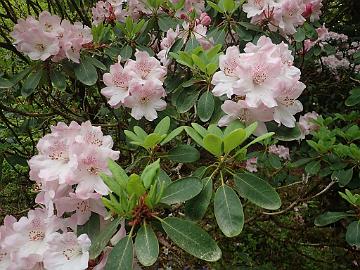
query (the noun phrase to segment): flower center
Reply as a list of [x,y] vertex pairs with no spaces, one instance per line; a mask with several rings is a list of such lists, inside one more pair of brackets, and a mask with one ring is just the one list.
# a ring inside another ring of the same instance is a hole
[[32,230],[28,232],[29,239],[30,241],[34,241],[43,240],[45,237],[45,233],[42,231],[36,230]]
[[3,251],[0,250],[0,262],[5,260],[5,259],[7,256],[7,252]]
[[140,102],[141,104],[145,104],[149,102],[150,99],[148,98],[150,97],[144,96],[140,98]]
[[101,146],[103,142],[102,139],[99,138],[96,133],[89,131],[86,135],[86,141],[91,144],[99,146]]
[[76,207],[77,207],[78,210],[82,213],[84,213],[88,211],[89,210],[89,206],[88,202],[84,201],[80,201],[82,202],[78,202]]
[[44,51],[45,49],[45,48],[44,44],[36,44],[35,47],[38,51]]
[[127,87],[128,78],[125,76],[121,74],[115,73],[117,74],[114,74],[112,79],[114,84],[118,87],[125,88]]
[[79,249],[74,247],[71,247],[69,248],[64,249],[62,253],[63,253],[63,254],[66,258],[68,260],[72,260],[70,259],[80,254],[80,250]]
[[253,83],[257,85],[261,85],[266,81],[268,77],[267,74],[262,66],[257,66],[257,67],[253,69],[252,73]]

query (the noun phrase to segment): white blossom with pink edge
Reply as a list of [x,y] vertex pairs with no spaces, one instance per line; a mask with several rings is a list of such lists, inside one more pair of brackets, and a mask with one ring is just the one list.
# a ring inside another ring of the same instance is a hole
[[91,29],[78,22],[72,24],[66,20],[61,21],[60,17],[53,15],[46,11],[39,14],[39,20],[36,20],[32,17],[28,17],[26,20],[20,19],[15,26],[11,36],[15,39],[14,44],[19,51],[28,55],[33,60],[40,60],[44,61],[51,57],[52,61],[59,61],[66,58],[74,62],[79,63],[81,50],[84,45],[92,41]]
[[301,138],[299,139],[305,139],[305,136],[310,134],[312,131],[316,131],[317,130],[319,126],[314,122],[319,116],[319,114],[313,111],[314,112],[309,112],[299,118],[299,125],[301,132]]
[[283,35],[293,35],[296,31],[296,27],[303,25],[307,17],[312,22],[319,19],[321,14],[322,0],[252,0],[248,0],[243,6],[243,11],[247,13],[247,17],[251,19],[251,23],[262,25],[267,25],[270,31],[278,31]]
[[152,121],[157,118],[157,112],[165,109],[167,104],[161,98],[166,96],[165,90],[159,82],[150,80],[148,80],[143,82],[137,81],[132,82],[129,89],[130,95],[126,98],[124,102],[124,106],[132,109],[131,114],[134,118],[138,120],[144,117],[149,121]]
[[83,234],[78,237],[72,232],[67,232],[62,234],[55,233],[51,236],[49,249],[45,252],[44,263],[45,268],[50,270],[66,270],[70,269],[75,270],[83,270],[88,268],[89,253],[89,249],[91,244],[89,237],[85,234]]
[[250,172],[257,172],[257,157],[252,157],[254,158],[251,158],[246,161],[246,165],[245,169]]
[[[258,127],[258,131],[266,132],[266,128],[264,123],[272,120],[287,127],[291,128],[295,127],[296,120],[294,115],[303,109],[301,102],[297,100],[305,88],[305,85],[299,81],[301,71],[293,65],[293,57],[286,43],[274,44],[269,37],[261,36],[256,44],[250,43],[246,44],[244,51],[246,53],[240,53],[238,48],[234,46],[227,49],[226,54],[219,57],[219,61],[220,71],[216,72],[212,79],[212,84],[215,85],[212,91],[215,96],[220,96],[225,95],[230,99],[240,100],[237,107],[235,102],[226,100],[222,108],[227,115],[220,119],[219,125],[227,125],[231,119],[237,118],[248,123],[252,121],[257,121],[261,123]],[[244,109],[246,117],[238,115],[244,115]]]

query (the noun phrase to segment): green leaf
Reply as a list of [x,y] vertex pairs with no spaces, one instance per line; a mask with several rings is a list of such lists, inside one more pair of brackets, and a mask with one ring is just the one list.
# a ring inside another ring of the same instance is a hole
[[315,159],[313,158],[305,158],[298,160],[290,164],[292,165],[289,165],[293,168],[301,167],[302,166],[308,163],[313,160]]
[[4,78],[0,78],[0,89],[5,89],[10,88],[14,86],[14,83],[9,80]]
[[121,218],[117,218],[100,231],[100,232],[93,240],[89,251],[90,255],[90,259],[94,259],[98,257],[106,246],[110,240],[117,230],[119,225],[121,221]]
[[248,148],[249,146],[262,141],[273,136],[274,134],[274,132],[271,132],[264,134],[258,137],[249,143],[245,146],[242,148]]
[[204,137],[203,142],[204,148],[211,153],[216,156],[220,156],[223,154],[222,145],[222,140],[221,138],[217,136],[212,134],[209,134]]
[[326,212],[315,218],[314,224],[317,226],[325,226],[336,222],[340,220],[349,216],[350,215],[344,212]]
[[137,258],[141,264],[145,266],[149,266],[153,265],[156,261],[159,254],[159,244],[156,236],[151,226],[150,226],[145,223],[140,227],[140,228],[137,233],[135,241],[135,250]]
[[350,91],[350,95],[351,94],[345,101],[345,105],[348,106],[353,106],[358,104],[359,102],[360,104],[360,87],[356,88],[355,88]]
[[298,28],[296,33],[294,35],[294,39],[296,42],[300,42],[304,41],[306,37],[305,32],[306,31],[302,28]]
[[205,137],[208,133],[208,132],[205,128],[200,125],[196,123],[192,123],[191,125],[194,129],[195,131],[201,135],[201,137]]
[[266,124],[268,131],[275,132],[274,137],[274,138],[279,140],[282,141],[291,141],[298,140],[301,138],[302,134],[298,124],[293,128],[288,128],[284,126],[280,126],[280,128],[277,123],[273,122],[270,122]]
[[207,91],[200,96],[200,97],[198,101],[197,109],[198,115],[201,121],[205,122],[209,120],[211,117],[214,111],[215,102],[214,99],[213,94]]
[[167,156],[170,160],[181,163],[189,163],[197,161],[200,157],[200,154],[198,150],[190,145],[179,145],[169,151]]
[[156,146],[157,144],[161,142],[164,137],[164,135],[156,134],[158,133],[154,133],[147,135],[147,136],[142,144],[144,148],[149,149],[150,149]]
[[353,176],[353,168],[351,168],[347,170],[342,170],[334,171],[331,176],[331,179],[335,181],[338,181],[340,186],[344,187],[345,186],[350,183],[351,180]]
[[176,107],[179,113],[184,113],[191,109],[193,107],[197,100],[200,93],[199,91],[190,87],[190,88],[183,89],[181,94],[179,96],[176,101]]
[[27,97],[31,95],[39,84],[41,80],[44,73],[45,72],[41,69],[38,69],[38,70],[32,73],[28,76],[23,85],[21,91],[22,96]]
[[133,269],[133,244],[131,236],[126,236],[119,241],[111,251],[107,260],[106,267],[105,265],[105,270],[129,270]]
[[158,173],[160,169],[160,159],[159,159],[147,166],[145,168],[141,175],[141,178],[146,189],[150,187]]
[[100,233],[100,219],[98,214],[94,213],[92,213],[89,220],[83,225],[81,226],[77,226],[77,235],[86,234],[88,235],[91,241],[94,241],[95,237]]
[[210,203],[213,191],[213,183],[211,178],[207,176],[207,178],[202,179],[203,187],[202,191],[197,195],[193,198],[185,202],[185,212],[186,216],[195,221],[200,220],[203,218]]
[[349,245],[354,246],[358,248],[360,247],[360,221],[355,221],[351,223],[348,225],[346,235],[346,240]]
[[282,165],[280,158],[276,155],[270,153],[268,156],[268,159],[271,166],[275,169],[280,169]]
[[97,70],[96,69],[92,63],[87,59],[86,58],[81,60],[80,64],[76,65],[74,69],[75,75],[78,80],[84,84],[88,86],[94,85],[96,82],[98,78]]
[[173,17],[170,17],[166,15],[160,15],[158,18],[158,24],[161,31],[164,32],[168,31],[170,28],[175,29],[176,29],[177,25],[179,24],[179,20]]
[[163,135],[167,134],[170,127],[170,118],[167,116],[161,120],[157,125],[154,130],[154,133],[159,133],[157,134]]
[[252,174],[246,173],[235,174],[235,185],[240,195],[245,198],[257,205],[261,207],[266,209],[273,210],[279,209],[281,205],[281,201],[279,195],[271,185],[260,178]]
[[203,260],[211,262],[218,261],[221,257],[221,251],[216,243],[207,232],[192,222],[173,217],[168,217],[163,220],[161,220],[162,226],[165,231],[169,237],[174,243],[187,252],[192,255]]
[[202,184],[199,180],[198,178],[193,177],[189,177],[187,178],[183,178],[171,183],[171,184],[167,186],[162,197],[161,202],[167,204],[171,204],[180,203],[188,200],[194,197],[201,192],[202,188]]
[[134,194],[138,196],[138,197],[142,196],[145,192],[145,189],[143,185],[139,176],[135,174],[131,174],[133,175],[130,175],[129,180],[127,183],[126,189],[128,194],[130,195]]
[[184,127],[182,126],[179,127],[170,132],[163,140],[160,144],[163,145],[167,143],[173,139],[181,133],[184,129]]
[[56,70],[52,70],[50,74],[50,78],[52,83],[52,86],[58,89],[63,91],[65,90],[67,85],[66,82],[66,78],[64,74],[60,71]]
[[102,70],[106,70],[107,68],[103,63],[94,57],[89,56],[85,56],[86,60],[96,67]]
[[133,128],[136,135],[143,140],[145,140],[146,136],[148,135],[142,128],[138,126],[134,126],[134,128]]
[[203,138],[199,135],[200,134],[193,129],[194,128],[189,127],[185,127],[185,130],[186,132],[198,145],[203,146]]
[[305,170],[308,174],[312,175],[316,175],[319,171],[321,166],[320,163],[320,161],[315,160],[309,163],[305,166]]
[[240,200],[238,196],[234,190],[228,186],[224,185],[217,189],[214,199],[214,211],[217,222],[222,232],[228,237],[232,237],[236,236],[240,234],[243,228],[244,224],[244,215],[242,205]]
[[123,47],[122,47],[120,51],[121,60],[124,61],[130,58],[131,58],[133,51],[132,47],[128,45],[127,45]]
[[120,165],[119,165],[114,161],[110,159],[108,161],[108,167],[110,170],[114,179],[123,187],[125,187],[129,178],[125,171],[122,169]]
[[245,139],[246,135],[246,133],[244,129],[240,128],[233,131],[229,134],[225,136],[223,140],[224,142],[224,152],[227,153],[228,153],[243,143]]

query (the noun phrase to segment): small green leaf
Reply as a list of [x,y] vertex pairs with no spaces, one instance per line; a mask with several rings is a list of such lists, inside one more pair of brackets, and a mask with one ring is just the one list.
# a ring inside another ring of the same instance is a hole
[[121,218],[117,218],[100,231],[98,235],[93,239],[89,252],[90,254],[90,259],[94,259],[98,257],[106,246],[110,240],[117,230],[119,225],[121,221]]
[[94,213],[92,213],[89,220],[83,225],[79,226],[77,226],[77,234],[78,236],[82,234],[87,234],[91,240],[92,241],[94,241],[95,237],[100,233],[100,219],[98,214]]
[[246,135],[246,133],[244,129],[240,128],[233,131],[229,134],[225,136],[223,140],[224,142],[224,152],[227,153],[228,153],[243,143],[245,139]]
[[92,63],[87,59],[86,58],[81,60],[80,64],[77,64],[74,69],[75,75],[78,80],[84,84],[90,86],[95,84],[98,78],[97,70],[96,69]]
[[242,197],[246,198],[255,204],[261,207],[266,209],[273,210],[279,209],[281,205],[281,201],[279,195],[271,185],[260,178],[252,174],[248,173],[241,173],[235,175],[235,185],[239,193]]
[[66,78],[64,74],[60,71],[56,70],[52,70],[50,74],[50,78],[53,86],[54,87],[58,89],[63,91],[65,90],[67,85],[66,82]]
[[360,247],[360,222],[359,220],[357,221],[353,221],[352,224],[351,222],[347,228],[346,236],[346,240],[349,245],[354,246],[358,248]]
[[200,97],[198,101],[197,109],[198,115],[201,121],[205,122],[209,120],[211,117],[214,111],[215,102],[214,99],[213,94],[207,91],[200,96]]
[[185,127],[185,130],[186,132],[198,145],[203,146],[203,138],[200,136],[198,132],[196,132],[194,128],[189,127]]
[[21,90],[21,94],[25,97],[27,97],[31,95],[39,84],[41,80],[44,73],[45,72],[41,69],[38,69],[38,70],[30,74],[25,81],[23,85]]
[[350,215],[344,212],[326,212],[315,218],[314,224],[317,226],[325,226],[336,222],[340,220],[349,216]]
[[213,183],[211,178],[207,176],[207,178],[202,179],[203,187],[202,191],[197,195],[193,198],[185,202],[185,212],[186,216],[195,221],[200,220],[203,218],[210,203],[213,191]]
[[159,159],[147,166],[145,168],[141,175],[141,178],[146,189],[150,187],[158,173],[160,169],[160,159]]
[[137,258],[141,264],[145,266],[149,266],[153,265],[156,261],[159,254],[159,244],[156,236],[153,230],[150,226],[145,223],[140,227],[140,228],[137,233],[135,241],[135,250]]
[[223,154],[222,145],[222,140],[221,138],[217,136],[212,134],[209,134],[205,136],[203,140],[203,144],[205,149],[214,155],[218,157],[222,155]]
[[159,133],[157,134],[163,135],[167,134],[170,127],[170,118],[167,116],[161,120],[157,125],[154,130],[154,133]]
[[275,169],[280,169],[282,165],[280,158],[276,155],[270,153],[268,156],[268,159],[271,166]]
[[217,222],[222,232],[228,237],[232,237],[236,236],[240,234],[243,228],[244,224],[244,215],[242,205],[240,200],[238,196],[234,190],[228,186],[224,185],[217,189],[214,199],[214,211]]
[[108,161],[108,167],[110,170],[114,179],[123,187],[125,187],[129,178],[125,171],[121,167],[120,165],[119,165],[114,161],[110,159]]
[[302,28],[298,28],[296,33],[294,35],[294,39],[296,42],[300,42],[304,41],[306,37],[305,32],[306,31]]
[[198,150],[190,145],[179,145],[169,151],[167,156],[170,160],[181,163],[188,163],[197,161],[200,157],[200,154]]
[[124,61],[130,58],[131,58],[133,51],[132,47],[128,45],[127,45],[123,47],[122,47],[120,51],[121,60]]
[[167,204],[172,204],[184,202],[194,197],[201,192],[202,188],[202,184],[199,180],[198,178],[193,177],[189,177],[187,178],[183,178],[171,183],[171,184],[167,186],[164,192],[161,202]]
[[107,68],[103,63],[94,57],[89,56],[85,56],[86,60],[90,62],[93,65],[98,68],[102,70],[106,70]]
[[4,78],[0,78],[0,89],[5,89],[10,88],[14,86],[14,83],[9,80]]
[[179,135],[184,129],[184,127],[182,126],[179,127],[170,132],[163,140],[160,144],[163,145],[167,143]]
[[320,162],[320,161],[315,160],[309,163],[305,166],[305,170],[308,174],[312,175],[316,175],[319,171],[321,167]]
[[139,176],[135,174],[131,174],[133,175],[130,175],[129,180],[127,183],[126,189],[128,194],[130,195],[134,194],[138,196],[138,197],[142,196],[145,192],[145,189],[143,185]]
[[131,236],[126,236],[119,241],[111,251],[107,260],[106,267],[105,265],[105,270],[129,270],[133,269],[133,244]]
[[174,243],[187,252],[192,255],[203,260],[211,262],[218,261],[221,257],[221,251],[216,243],[207,232],[192,222],[173,217],[168,217],[163,220],[161,220],[162,226],[165,231],[169,237]]
[[351,168],[347,170],[342,170],[334,171],[331,176],[331,179],[335,181],[338,181],[340,186],[344,187],[345,186],[350,183],[351,180],[353,176],[353,168]]
[[144,141],[142,145],[144,148],[149,149],[153,148],[154,147],[162,141],[164,137],[164,135],[161,135],[156,133],[152,133],[148,135],[147,136]]

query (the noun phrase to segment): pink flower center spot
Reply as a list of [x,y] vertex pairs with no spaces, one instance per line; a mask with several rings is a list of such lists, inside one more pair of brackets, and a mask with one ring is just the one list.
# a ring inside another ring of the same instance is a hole
[[261,66],[257,66],[253,69],[252,73],[253,83],[257,85],[261,85],[266,81],[268,77],[267,72],[263,69],[265,68]]
[[112,80],[115,85],[115,86],[119,87],[124,88],[128,85],[127,84],[126,78],[123,78],[125,77],[121,75],[123,74],[121,74],[115,73],[117,74],[113,74],[113,76]]
[[70,247],[72,248],[67,248],[62,251],[63,255],[65,256],[67,260],[71,260],[71,258],[78,255],[79,253],[80,255],[80,250],[75,248],[76,247]]
[[145,61],[140,61],[142,62],[137,63],[137,67],[140,71],[141,72],[141,76],[143,79],[147,79],[146,78],[151,71],[151,65],[148,61],[144,60]]
[[5,260],[5,259],[7,256],[7,252],[3,251],[0,251],[0,262],[4,260]]
[[31,241],[36,241],[43,240],[45,237],[45,233],[43,231],[35,230],[30,230],[28,234],[30,242]]
[[141,104],[145,104],[149,102],[150,99],[148,98],[150,97],[144,96],[140,98],[140,102]]
[[43,44],[36,44],[35,47],[38,51],[44,51],[45,49],[45,45]]
[[284,106],[288,107],[293,105],[294,103],[294,99],[286,96],[282,98],[281,102]]
[[80,201],[82,202],[78,202],[76,208],[82,213],[84,213],[88,211],[89,209],[89,204],[85,201]]

